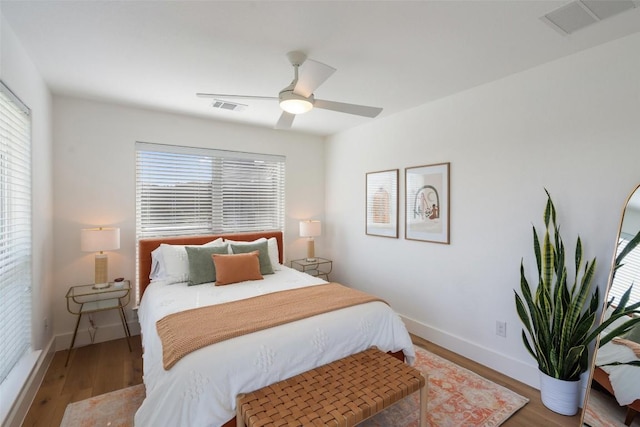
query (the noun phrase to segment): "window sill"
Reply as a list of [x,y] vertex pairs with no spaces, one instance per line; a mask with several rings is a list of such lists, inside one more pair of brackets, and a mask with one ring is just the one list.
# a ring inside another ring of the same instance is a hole
[[30,351],[25,354],[11,371],[4,381],[0,385],[0,396],[3,396],[0,400],[0,425],[5,425],[8,416],[27,382],[30,375],[37,363],[39,357],[42,352],[40,349],[36,351]]

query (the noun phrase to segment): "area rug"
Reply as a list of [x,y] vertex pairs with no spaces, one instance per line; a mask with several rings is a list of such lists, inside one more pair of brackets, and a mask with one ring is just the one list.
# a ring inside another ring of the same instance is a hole
[[[626,427],[624,423],[626,412],[626,407],[620,407],[614,397],[608,395],[596,389],[591,389],[589,393],[588,404],[584,415],[583,426],[588,427]],[[640,427],[640,416],[636,416],[630,427]]]
[[134,414],[141,405],[145,395],[145,389],[143,384],[133,386],[93,397],[67,405],[60,427],[94,427],[98,426],[119,427],[129,427],[133,426]]
[[[527,403],[527,399],[511,391],[451,362],[416,346],[416,360],[415,367],[429,374],[428,426],[433,427],[472,427],[476,426],[489,427],[498,426]],[[94,426],[127,427],[133,426],[133,419],[135,412],[144,398],[144,385],[138,385],[69,404],[67,407],[60,427],[84,427]],[[415,393],[411,396],[399,402],[361,425],[369,427],[417,427],[419,414],[419,393]]]

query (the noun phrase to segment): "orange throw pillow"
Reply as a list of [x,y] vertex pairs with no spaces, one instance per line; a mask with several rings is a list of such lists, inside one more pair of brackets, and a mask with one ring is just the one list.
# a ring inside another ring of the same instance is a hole
[[216,286],[236,283],[249,280],[258,280],[263,279],[260,269],[259,258],[259,251],[252,251],[252,252],[241,254],[231,254],[227,255],[219,254],[212,254],[212,258],[215,265],[216,275]]

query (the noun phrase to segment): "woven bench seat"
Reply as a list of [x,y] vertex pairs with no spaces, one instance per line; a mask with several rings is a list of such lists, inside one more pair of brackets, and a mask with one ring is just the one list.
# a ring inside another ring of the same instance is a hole
[[355,426],[386,408],[416,391],[420,390],[420,427],[426,427],[427,391],[427,378],[421,372],[390,355],[375,348],[371,348],[360,353],[341,359],[247,394],[240,394],[237,398],[237,426],[247,427],[304,426],[325,426],[346,427]]

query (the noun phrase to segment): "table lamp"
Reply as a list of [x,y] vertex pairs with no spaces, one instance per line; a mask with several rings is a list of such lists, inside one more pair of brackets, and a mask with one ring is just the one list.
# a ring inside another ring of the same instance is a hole
[[101,228],[81,229],[81,250],[87,252],[97,252],[95,256],[95,271],[94,288],[99,289],[104,288],[109,286],[108,279],[108,256],[102,251],[115,250],[120,248],[120,228]]
[[299,227],[301,237],[308,237],[307,246],[307,256],[306,261],[312,262],[316,261],[315,255],[314,242],[314,237],[321,235],[321,222],[316,220],[306,220],[300,222]]

